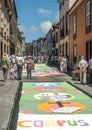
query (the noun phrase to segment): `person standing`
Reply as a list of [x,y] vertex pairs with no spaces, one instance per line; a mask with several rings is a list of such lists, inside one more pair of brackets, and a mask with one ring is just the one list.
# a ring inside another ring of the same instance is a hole
[[20,53],[19,53],[18,57],[16,59],[17,64],[17,68],[18,80],[21,80],[22,72],[24,61],[24,60]]
[[29,57],[28,55],[27,67],[27,78],[28,80],[30,76],[31,79],[31,68],[33,64],[33,62],[30,55]]
[[92,55],[90,59],[89,60],[89,64],[88,62],[89,68],[89,81],[92,85]]
[[3,76],[3,80],[6,81],[7,79],[9,67],[9,63],[8,58],[6,53],[5,53],[2,59],[2,66]]
[[84,56],[81,56],[81,59],[79,63],[80,73],[80,81],[82,84],[86,84],[87,71],[88,64],[86,60],[85,61]]

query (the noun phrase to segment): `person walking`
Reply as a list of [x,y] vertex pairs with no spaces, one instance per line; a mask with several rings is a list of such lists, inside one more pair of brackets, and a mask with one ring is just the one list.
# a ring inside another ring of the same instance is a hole
[[81,59],[79,63],[80,73],[80,81],[82,84],[86,84],[87,71],[88,64],[86,60],[85,61],[84,56],[81,56]]
[[66,74],[67,70],[67,67],[68,61],[66,56],[64,56],[63,59],[64,64],[63,67],[63,72],[65,72]]
[[9,67],[9,63],[8,58],[6,53],[5,53],[2,59],[2,66],[3,76],[3,80],[6,81],[7,79]]
[[24,60],[20,53],[19,53],[18,57],[16,59],[17,66],[17,70],[18,80],[21,80],[22,72],[24,61]]
[[89,64],[88,62],[89,68],[89,81],[92,85],[92,55],[90,59],[89,60]]
[[31,78],[31,68],[33,64],[33,62],[31,56],[28,56],[27,66],[26,70],[27,68],[27,79]]
[[60,63],[60,68],[61,72],[64,72],[64,60],[62,56],[59,56],[58,60]]

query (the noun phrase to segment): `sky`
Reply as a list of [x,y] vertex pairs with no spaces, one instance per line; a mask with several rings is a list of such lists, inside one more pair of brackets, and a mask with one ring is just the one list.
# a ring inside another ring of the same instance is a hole
[[18,16],[18,24],[20,25],[18,25],[21,32],[23,32],[23,33],[25,37],[25,41],[28,43],[34,41],[32,40],[37,40],[39,38],[44,36],[48,31],[51,28],[52,24],[53,23],[58,22],[59,13],[57,12],[59,11],[58,6],[57,0],[15,0],[16,7]]

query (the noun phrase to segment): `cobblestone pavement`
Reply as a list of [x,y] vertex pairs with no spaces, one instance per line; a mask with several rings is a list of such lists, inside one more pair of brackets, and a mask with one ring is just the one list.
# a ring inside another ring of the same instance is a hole
[[[8,80],[5,82],[3,82],[2,72],[0,69],[0,130],[7,130],[9,126],[9,122],[11,122],[11,118],[13,111],[13,109],[15,105],[16,99],[17,101],[17,96],[21,88],[20,85],[23,82]],[[91,97],[92,97],[92,85],[89,84],[85,85],[80,84],[80,83],[81,82],[72,80],[72,77],[67,74],[62,75],[64,76],[57,76],[47,77],[46,76],[45,81],[66,81],[70,83],[78,88]],[[44,78],[40,79],[42,78],[34,78],[29,81],[44,81]],[[23,81],[28,81],[24,79],[23,79]],[[15,129],[10,129],[13,130]]]
[[19,82],[17,81],[12,81],[8,80],[5,82],[3,81],[2,72],[0,69],[0,130],[7,130],[7,126],[9,125],[10,118],[13,111],[14,104],[17,96],[16,96],[18,92],[19,88]]

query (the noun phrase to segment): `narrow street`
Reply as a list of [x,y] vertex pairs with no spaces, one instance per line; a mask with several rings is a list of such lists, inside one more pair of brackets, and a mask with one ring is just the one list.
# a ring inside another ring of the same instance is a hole
[[[20,100],[17,102],[17,106],[15,106],[15,112],[17,108],[17,110],[16,114],[14,116],[12,121],[11,130],[13,129],[14,130],[14,127],[16,128],[15,130],[49,130],[53,129],[58,130],[66,130],[66,128],[74,130],[80,129],[86,130],[90,130],[92,127],[92,101],[91,97],[90,97],[78,89],[74,86],[67,82],[69,80],[66,74],[61,73],[58,69],[49,67],[44,64],[36,64],[35,70],[33,70],[32,75],[32,79],[26,80],[26,70],[23,70],[23,79],[24,77],[21,93]],[[16,122],[15,124],[13,123]]]
[[0,130],[65,130],[92,130],[92,0],[0,0]]

